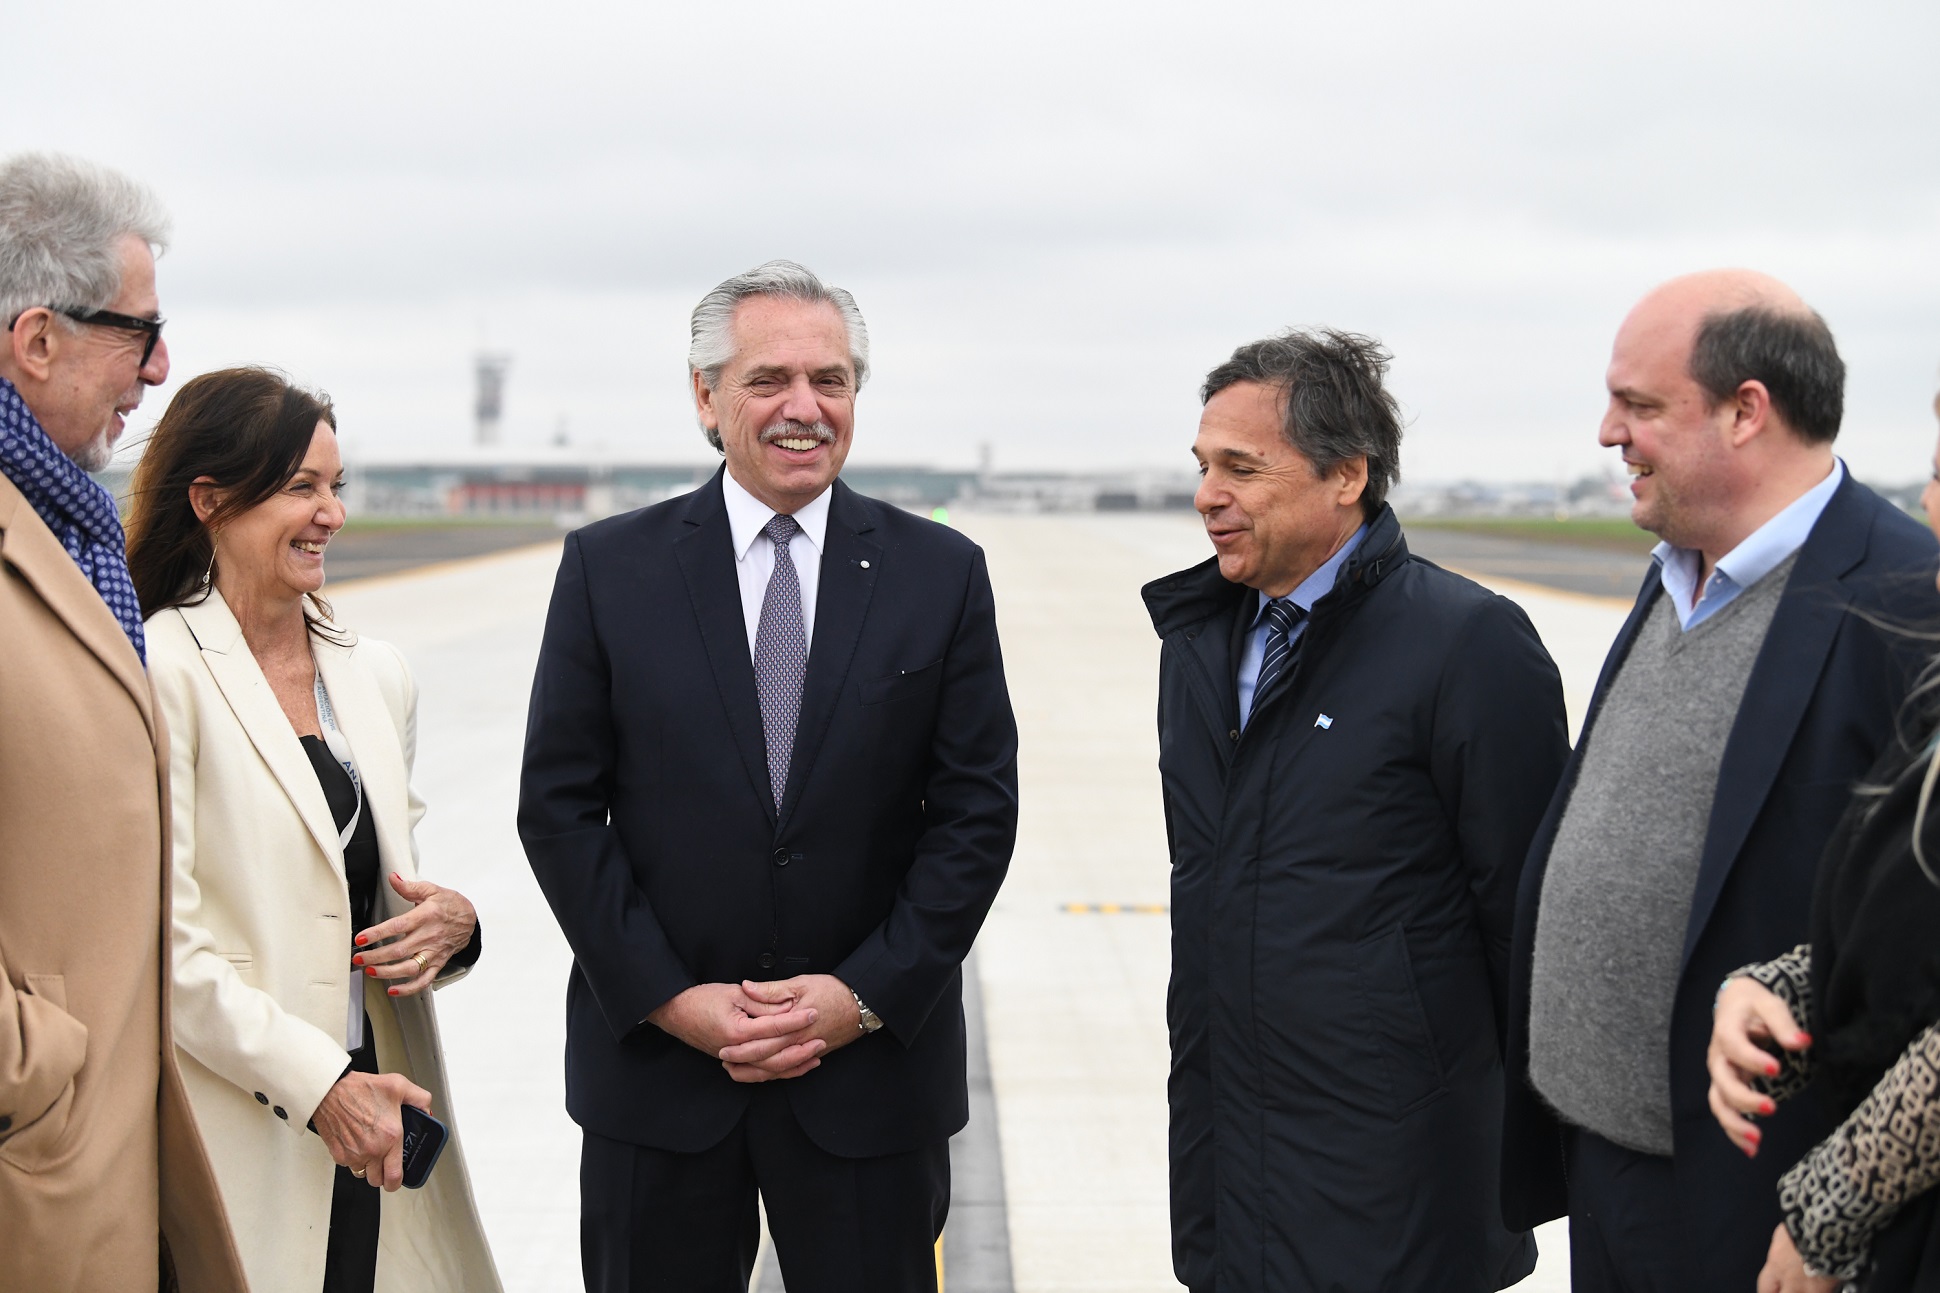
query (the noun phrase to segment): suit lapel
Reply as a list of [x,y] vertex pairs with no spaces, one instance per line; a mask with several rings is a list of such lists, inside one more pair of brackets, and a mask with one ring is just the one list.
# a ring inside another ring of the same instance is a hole
[[748,776],[773,821],[775,815],[769,782],[759,704],[740,595],[729,523],[722,492],[720,471],[708,484],[695,491],[682,519],[691,528],[673,545],[734,742],[741,755]]
[[822,742],[848,675],[882,561],[882,549],[864,536],[874,529],[868,505],[838,479],[834,484],[821,564],[811,645],[781,815],[783,824],[791,813]]
[[1687,962],[1720,896],[1731,869],[1779,774],[1850,604],[1851,596],[1840,580],[1865,558],[1867,544],[1862,518],[1854,515],[1853,482],[1845,479],[1803,545],[1757,657],[1725,749],[1686,932],[1683,957]]
[[338,833],[326,798],[300,741],[243,638],[239,625],[219,593],[212,590],[204,602],[177,609],[201,648],[202,659],[237,720],[340,878],[344,872]]
[[[355,657],[357,649],[317,639],[312,646],[339,729],[350,746],[365,800],[364,812],[371,815],[384,868],[416,879],[409,835],[409,790],[396,723],[378,690]],[[397,895],[385,878],[378,885],[382,908],[389,911]],[[396,835],[400,827],[406,832],[402,839]]]
[[121,626],[100,595],[12,482],[0,473],[0,560],[13,567],[78,639],[132,696],[152,739],[155,735],[155,719],[148,682],[140,659]]

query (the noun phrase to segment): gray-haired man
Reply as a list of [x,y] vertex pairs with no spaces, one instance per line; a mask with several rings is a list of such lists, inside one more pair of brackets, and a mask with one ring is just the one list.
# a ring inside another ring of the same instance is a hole
[[0,970],[0,1288],[30,1290],[154,1289],[167,1251],[184,1290],[226,1290],[244,1287],[215,1183],[182,1089],[168,1023],[170,922],[166,736],[143,669],[141,612],[127,570],[114,499],[85,473],[105,466],[127,416],[169,371],[155,287],[154,257],[167,225],[151,195],[128,179],[70,159],[27,154],[0,165],[0,462]]
[[725,467],[694,494],[591,526],[569,537],[551,604],[531,703],[518,825],[533,869],[576,955],[568,990],[567,1108],[582,1128],[582,1259],[588,1290],[745,1290],[755,1250],[759,1193],[791,1293],[899,1293],[936,1287],[933,1251],[949,1201],[948,1138],[968,1119],[960,967],[1005,874],[1016,826],[1015,732],[997,642],[992,596],[980,549],[952,531],[852,492],[840,481],[868,339],[853,299],[794,264],[775,261],[719,285],[694,310],[690,369],[698,414]]

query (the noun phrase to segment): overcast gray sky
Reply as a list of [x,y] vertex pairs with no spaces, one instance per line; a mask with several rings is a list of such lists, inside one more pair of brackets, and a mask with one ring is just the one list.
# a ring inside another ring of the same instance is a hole
[[1613,456],[1594,445],[1609,341],[1625,309],[1654,282],[1693,268],[1744,263],[1785,277],[1828,317],[1851,367],[1843,451],[1862,476],[1901,481],[1921,475],[1936,431],[1928,406],[1940,377],[1940,12],[1932,0],[1563,3],[1105,4],[570,4],[226,4],[182,1],[15,9],[0,147],[70,150],[151,182],[175,213],[176,239],[160,270],[176,376],[145,404],[137,433],[187,375],[236,362],[270,362],[333,394],[350,452],[460,446],[469,439],[470,357],[482,342],[516,356],[507,392],[506,440],[540,443],[563,424],[574,441],[705,461],[685,391],[686,312],[708,286],[761,260],[787,255],[855,292],[872,328],[876,372],[858,411],[857,461],[968,464],[988,441],[1000,467],[1188,466],[1199,378],[1238,343],[1289,325],[1324,323],[1377,334],[1396,352],[1392,383],[1413,420],[1403,455],[1411,479],[1550,479],[1597,470]]

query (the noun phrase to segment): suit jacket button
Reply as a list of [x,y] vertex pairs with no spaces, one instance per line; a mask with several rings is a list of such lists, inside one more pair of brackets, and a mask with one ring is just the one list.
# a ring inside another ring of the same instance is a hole
[[263,1093],[259,1091],[254,1093],[255,1098],[259,1104],[268,1105],[269,1102],[267,1096]]
[[790,856],[788,849],[778,849],[773,853],[774,861],[776,866],[785,866],[789,864]]
[[757,964],[764,970],[771,969],[775,966],[777,959],[773,954],[764,952],[757,957]]
[[287,1121],[288,1115],[285,1109],[281,1106],[277,1106],[272,1110],[279,1118]]
[[10,1116],[0,1115],[0,1134],[11,1129],[11,1120]]
[[1229,740],[1236,741],[1240,739],[1241,734],[1238,729],[1233,729],[1228,732]]

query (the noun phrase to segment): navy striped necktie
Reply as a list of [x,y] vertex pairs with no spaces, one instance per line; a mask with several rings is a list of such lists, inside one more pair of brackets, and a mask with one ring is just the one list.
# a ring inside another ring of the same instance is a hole
[[1289,667],[1296,656],[1297,643],[1291,639],[1292,631],[1309,615],[1307,610],[1286,597],[1269,601],[1263,612],[1269,626],[1263,658],[1254,692],[1255,708],[1272,685]]

